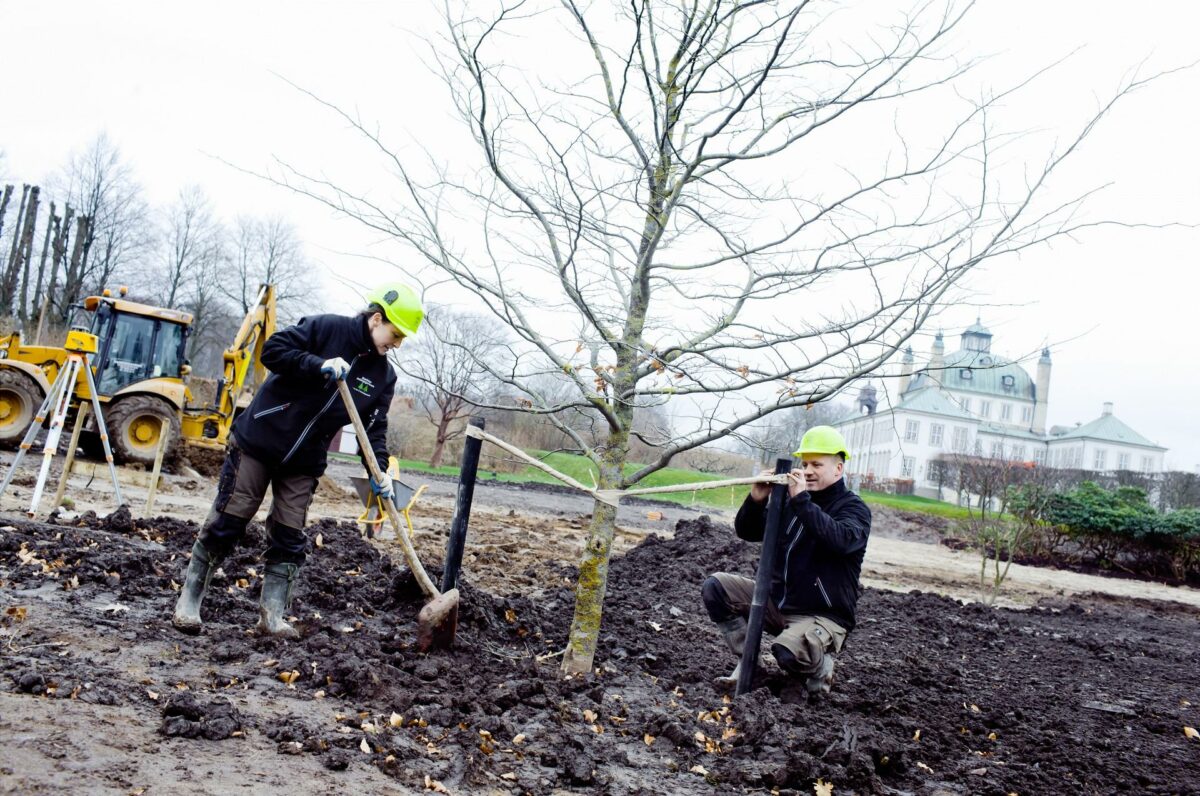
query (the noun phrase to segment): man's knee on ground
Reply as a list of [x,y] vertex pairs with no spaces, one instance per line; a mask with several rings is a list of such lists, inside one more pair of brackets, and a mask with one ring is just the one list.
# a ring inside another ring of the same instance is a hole
[[714,576],[709,576],[702,584],[701,593],[704,604],[712,621],[717,622],[723,622],[733,618],[734,614],[730,607],[728,597],[719,580]]
[[812,652],[803,647],[797,652],[780,643],[774,643],[771,647],[772,654],[782,669],[786,672],[793,675],[809,675],[817,670],[821,662],[820,656],[815,661],[811,659]]

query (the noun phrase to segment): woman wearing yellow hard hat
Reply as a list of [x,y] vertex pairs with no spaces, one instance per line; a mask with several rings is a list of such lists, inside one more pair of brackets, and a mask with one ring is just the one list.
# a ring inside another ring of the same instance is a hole
[[[387,471],[388,453],[386,447],[387,416],[398,378],[387,357],[405,338],[416,334],[425,315],[419,296],[404,283],[385,284],[368,293],[366,309],[353,317],[330,314],[306,317],[266,339],[262,349],[262,363],[271,373],[247,409],[234,421],[214,503],[195,543],[172,620],[181,631],[196,633],[201,629],[200,607],[213,571],[237,544],[271,486],[273,504],[265,523],[268,539],[257,631],[291,639],[299,634],[285,620],[300,567],[306,559],[307,539],[304,531],[308,507],[326,464],[331,439],[350,421],[345,405],[338,399],[337,380],[346,382],[373,449],[360,453],[375,456],[382,472]],[[382,483],[371,482],[375,493],[391,498],[391,480],[385,476]]]

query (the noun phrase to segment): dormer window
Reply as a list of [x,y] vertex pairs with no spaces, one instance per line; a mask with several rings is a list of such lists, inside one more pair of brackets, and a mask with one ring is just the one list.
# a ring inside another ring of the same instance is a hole
[[973,373],[971,369],[967,368],[962,368],[964,369],[960,369],[960,378],[963,380],[970,381],[973,377]]
[[1015,386],[1015,378],[1011,375],[1004,375],[1001,380],[1002,386],[1007,390],[1012,390]]

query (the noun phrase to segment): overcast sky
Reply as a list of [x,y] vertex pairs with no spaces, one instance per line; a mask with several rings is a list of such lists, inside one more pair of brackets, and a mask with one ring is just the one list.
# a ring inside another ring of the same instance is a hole
[[[457,134],[441,84],[421,64],[421,41],[440,32],[426,2],[365,1],[207,2],[60,0],[52,4],[0,0],[0,178],[15,182],[39,182],[105,130],[133,167],[152,204],[165,204],[186,184],[200,184],[226,219],[240,213],[283,214],[296,224],[311,256],[325,270],[329,311],[351,311],[359,302],[353,288],[397,273],[378,259],[395,255],[359,230],[317,206],[241,173],[223,162],[262,171],[276,156],[314,171],[382,178],[378,161],[329,113],[287,84],[287,80],[363,117],[406,152],[404,141],[415,139],[434,152]],[[1018,357],[1051,345],[1054,362],[1049,421],[1053,424],[1084,423],[1100,415],[1102,402],[1113,401],[1116,415],[1169,450],[1167,466],[1189,470],[1200,466],[1200,424],[1194,421],[1200,390],[1196,261],[1200,230],[1178,228],[1159,231],[1110,229],[990,265],[970,282],[976,302],[950,308],[939,319],[953,351],[960,331],[979,315],[995,334],[994,351]],[[1029,128],[1062,129],[1063,138],[1140,64],[1147,73],[1200,59],[1200,5],[1184,2],[1129,3],[1019,0],[982,0],[957,38],[962,51],[993,56],[980,78],[1002,83],[1075,52],[1019,101]],[[1093,204],[1091,215],[1135,221],[1200,223],[1200,73],[1199,69],[1168,78],[1123,102],[1061,178],[1082,188],[1113,183]]]

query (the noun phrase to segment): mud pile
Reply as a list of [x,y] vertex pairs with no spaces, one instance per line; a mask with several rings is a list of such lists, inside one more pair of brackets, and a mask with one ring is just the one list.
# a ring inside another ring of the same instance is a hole
[[697,590],[705,575],[718,570],[752,573],[755,549],[706,519],[680,525],[671,541],[652,537],[613,564],[595,674],[562,679],[553,653],[562,648],[573,610],[569,567],[527,594],[500,596],[473,589],[466,571],[456,649],[418,655],[414,646],[421,596],[411,574],[345,524],[327,522],[309,528],[314,545],[292,605],[302,639],[285,642],[251,636],[261,578],[262,529],[253,524],[246,545],[224,562],[204,605],[205,632],[196,638],[178,635],[168,621],[195,524],[119,517],[85,519],[85,527],[16,523],[0,529],[0,593],[7,608],[0,688],[33,699],[69,699],[135,708],[161,734],[189,744],[244,744],[268,738],[281,757],[314,756],[329,770],[328,788],[351,766],[373,765],[405,787],[473,792],[734,793],[768,789],[809,794],[818,778],[843,793],[931,793],[1196,792],[1200,743],[1186,739],[1182,727],[1200,725],[1200,616],[1164,605],[1064,604],[1018,613],[962,604],[932,595],[867,591],[860,600],[859,624],[840,657],[833,694],[815,703],[771,665],[761,669],[754,692],[735,700],[711,682],[734,664],[704,615]]

